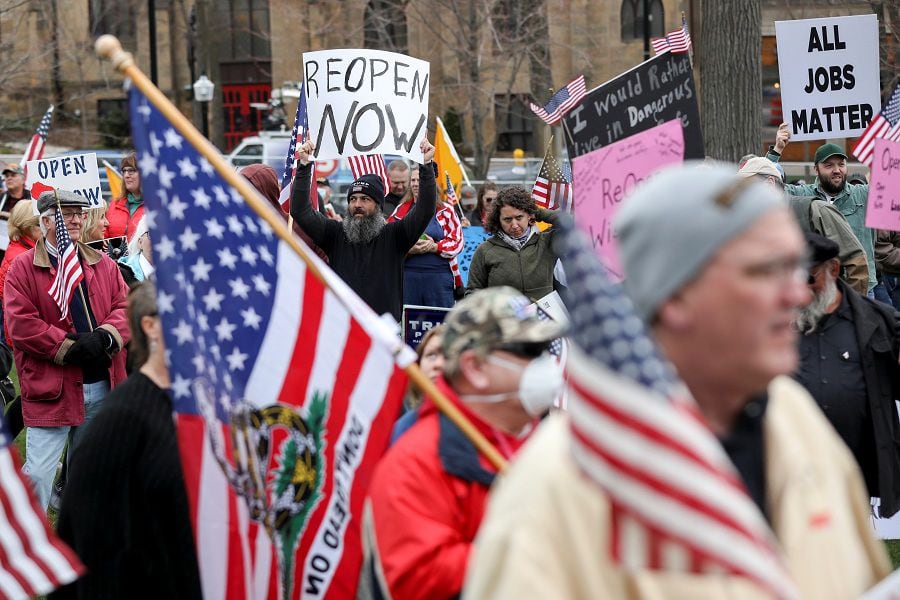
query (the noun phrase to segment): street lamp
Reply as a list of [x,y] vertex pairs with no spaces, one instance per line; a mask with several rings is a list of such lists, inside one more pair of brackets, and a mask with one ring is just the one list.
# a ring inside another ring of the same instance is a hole
[[208,113],[208,108],[209,102],[213,99],[215,84],[203,73],[193,84],[194,99],[201,103],[202,115],[202,130],[204,137],[209,138]]

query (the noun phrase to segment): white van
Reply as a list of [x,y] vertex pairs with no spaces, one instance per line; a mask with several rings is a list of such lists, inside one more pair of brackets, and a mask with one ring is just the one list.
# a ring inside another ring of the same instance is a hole
[[245,138],[239,144],[226,158],[229,163],[236,167],[240,167],[260,163],[270,166],[280,175],[284,169],[285,162],[291,138],[291,131],[277,132],[261,131],[259,135]]

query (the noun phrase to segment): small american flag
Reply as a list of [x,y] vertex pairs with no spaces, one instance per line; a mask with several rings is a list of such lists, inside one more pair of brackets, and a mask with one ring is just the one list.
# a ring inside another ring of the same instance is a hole
[[84,568],[74,553],[51,530],[44,515],[32,493],[30,484],[21,473],[18,457],[4,419],[0,415],[0,510],[0,538],[3,550],[0,554],[0,598],[23,599],[48,593],[60,586],[71,582],[84,572]]
[[348,159],[354,179],[357,179],[366,174],[374,174],[382,178],[386,195],[390,190],[390,181],[387,171],[383,154],[375,154],[373,155],[361,155],[349,157]]
[[567,306],[571,313],[570,348],[567,367],[573,455],[581,471],[608,496],[611,504],[612,530],[610,556],[625,569],[645,569],[698,574],[726,573],[750,579],[780,598],[797,598],[796,591],[780,559],[773,534],[718,440],[706,425],[687,389],[655,346],[622,289],[605,278],[603,270],[584,233],[567,227],[562,235],[560,253],[568,274]]
[[585,80],[583,74],[556,92],[545,106],[540,106],[532,102],[530,105],[531,110],[549,125],[553,126],[559,122],[565,114],[581,102],[587,93]]
[[[307,104],[305,95],[304,84],[301,84],[300,95],[296,112],[281,182],[281,188],[279,202],[285,212],[289,213],[293,181],[296,174],[297,146],[303,143],[305,134],[308,129],[308,119]],[[312,205],[317,207],[317,202]],[[311,188],[311,197],[313,191]]]
[[691,51],[692,45],[685,16],[682,13],[682,27],[669,33],[663,38],[653,38],[651,41],[655,54],[659,54],[669,49],[673,53],[685,53]]
[[560,209],[571,210],[573,194],[571,182],[564,174],[550,148],[548,148],[532,191],[532,197],[538,206],[553,210]]
[[457,205],[459,201],[450,177],[449,173],[445,170],[445,201],[449,204],[453,206]]
[[859,161],[867,166],[871,166],[872,158],[876,139],[882,138],[893,141],[900,141],[900,83],[894,89],[888,101],[884,106],[879,114],[874,117],[865,130],[852,151]]
[[55,211],[55,221],[56,243],[58,254],[58,260],[56,276],[48,292],[61,311],[61,315],[63,319],[67,318],[70,303],[75,290],[82,280],[84,276],[80,261],[78,257],[76,245],[71,241],[59,204]]
[[29,144],[20,163],[24,167],[27,162],[33,160],[40,160],[43,156],[47,137],[49,132],[54,106],[50,105],[41,120],[38,127]]

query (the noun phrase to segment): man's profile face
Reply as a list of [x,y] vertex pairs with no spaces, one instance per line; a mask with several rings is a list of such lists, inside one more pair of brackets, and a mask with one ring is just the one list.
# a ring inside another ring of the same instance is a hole
[[746,395],[762,391],[775,376],[793,372],[798,364],[796,337],[792,322],[811,298],[807,282],[805,241],[787,208],[769,211],[740,235],[724,245],[694,281],[688,284],[669,301],[677,305],[683,320],[675,331],[680,339],[674,343],[690,344],[692,354],[700,353],[707,368],[702,375],[723,382]]
[[402,170],[396,169],[389,172],[390,186],[391,193],[397,196],[401,196],[405,194],[409,186],[410,178],[410,170],[408,169]]
[[364,218],[372,215],[379,211],[378,204],[370,197],[364,194],[355,193],[350,196],[348,203],[348,215],[355,218]]

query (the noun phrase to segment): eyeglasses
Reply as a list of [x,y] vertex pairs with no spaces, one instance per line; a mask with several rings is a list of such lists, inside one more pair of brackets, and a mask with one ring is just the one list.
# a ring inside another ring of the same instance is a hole
[[83,221],[87,216],[87,211],[61,211],[64,220],[68,222],[72,222],[77,216]]
[[122,169],[122,174],[125,175],[132,174],[136,174],[138,173],[137,169],[129,167],[127,167]]
[[549,342],[544,341],[542,342],[520,342],[505,344],[496,348],[496,350],[503,351],[524,358],[534,359],[542,355],[549,347]]

